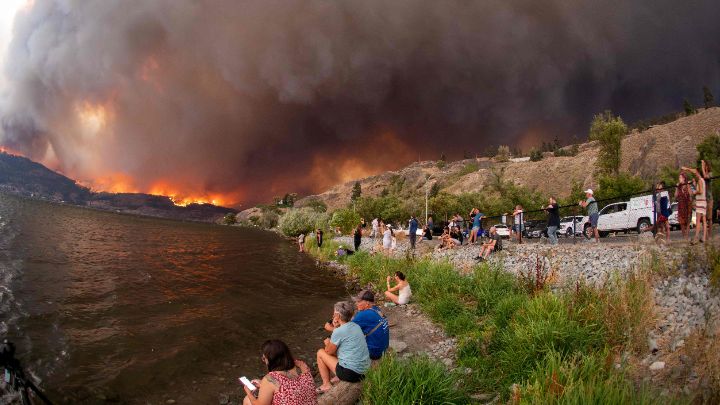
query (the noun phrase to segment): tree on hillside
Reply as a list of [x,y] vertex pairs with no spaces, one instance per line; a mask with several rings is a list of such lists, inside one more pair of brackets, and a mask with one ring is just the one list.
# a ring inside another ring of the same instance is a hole
[[439,182],[434,182],[436,183],[433,183],[430,189],[428,194],[430,198],[437,196],[441,189]]
[[703,97],[705,108],[709,108],[713,106],[714,104],[714,98],[710,90],[707,86],[703,86]]
[[684,99],[683,104],[683,108],[686,115],[687,116],[691,115],[696,113],[696,109],[694,107],[689,101],[688,99]]
[[602,174],[618,174],[621,160],[621,148],[622,138],[627,134],[628,130],[627,126],[619,116],[614,116],[608,109],[605,112],[595,115],[590,128],[589,140],[598,141],[600,145],[600,150],[598,158],[598,168]]
[[[715,134],[705,137],[701,143],[697,145],[698,156],[698,160],[705,160],[710,163],[714,175],[720,174],[720,135]],[[720,195],[720,181],[712,181],[712,191],[715,196]]]
[[534,162],[539,161],[543,159],[543,152],[535,148],[532,148],[530,151],[530,160]]
[[[649,188],[649,184],[639,177],[633,176],[627,173],[619,173],[615,175],[603,175],[598,178],[598,189],[595,196],[599,200],[629,195],[641,192]],[[627,201],[629,197],[620,199],[623,201]]]
[[359,181],[356,181],[353,186],[351,194],[351,200],[352,202],[356,202],[359,197],[360,199],[360,197],[362,193],[361,185]]

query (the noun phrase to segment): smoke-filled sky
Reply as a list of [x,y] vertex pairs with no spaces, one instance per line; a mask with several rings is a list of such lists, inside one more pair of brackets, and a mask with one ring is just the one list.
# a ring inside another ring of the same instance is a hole
[[260,0],[256,1],[220,0],[28,0],[16,13],[0,82],[0,145],[40,161],[98,189],[155,192],[233,204],[266,201],[276,194],[317,192],[337,182],[401,166],[417,159],[437,159],[443,151],[450,159],[481,152],[490,145],[507,144],[528,148],[545,140],[584,138],[592,114],[609,108],[630,122],[679,110],[685,97],[700,105],[703,85],[709,85],[720,99],[720,3],[716,0],[544,0],[439,0]]

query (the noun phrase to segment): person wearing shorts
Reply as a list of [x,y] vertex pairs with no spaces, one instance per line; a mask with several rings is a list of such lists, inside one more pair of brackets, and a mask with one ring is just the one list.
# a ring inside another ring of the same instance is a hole
[[317,351],[317,362],[322,384],[316,391],[320,394],[330,391],[331,386],[331,373],[335,374],[340,380],[352,383],[362,381],[371,363],[370,356],[364,333],[359,325],[351,321],[354,311],[354,304],[343,301],[335,304],[332,323],[334,327],[331,337],[324,340],[325,346]]
[[592,230],[594,237],[596,243],[599,243],[599,233],[597,228],[598,224],[599,214],[598,206],[597,202],[594,198],[594,193],[592,189],[588,189],[585,191],[586,197],[586,201],[580,201],[579,205],[587,209],[587,212],[589,219],[590,226]]

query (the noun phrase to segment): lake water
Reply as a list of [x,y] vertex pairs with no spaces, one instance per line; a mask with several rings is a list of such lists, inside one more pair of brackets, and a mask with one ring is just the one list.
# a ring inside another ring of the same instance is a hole
[[262,371],[259,346],[267,338],[280,338],[286,341],[298,356],[314,364],[314,353],[321,345],[324,333],[318,329],[331,315],[333,302],[348,295],[342,282],[317,268],[309,257],[298,253],[295,245],[267,231],[143,218],[46,203],[0,194],[0,336],[7,336],[17,344],[19,358],[55,403],[162,403],[171,398],[179,404],[218,403],[219,393],[239,396],[238,376],[258,376]]

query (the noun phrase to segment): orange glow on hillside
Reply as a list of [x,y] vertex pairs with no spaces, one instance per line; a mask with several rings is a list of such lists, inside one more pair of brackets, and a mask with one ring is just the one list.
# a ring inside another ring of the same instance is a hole
[[207,193],[195,194],[184,191],[177,187],[174,187],[164,182],[157,182],[151,186],[148,193],[154,195],[168,196],[175,205],[183,207],[192,204],[211,204],[220,206],[236,202],[231,200],[231,196],[218,193]]
[[5,153],[10,155],[19,156],[23,156],[22,154],[10,148],[0,145],[0,152]]
[[96,178],[89,181],[85,185],[94,191],[108,192],[113,193],[134,193],[139,192],[139,189],[135,186],[134,181],[131,177],[123,173],[114,173],[112,174]]

